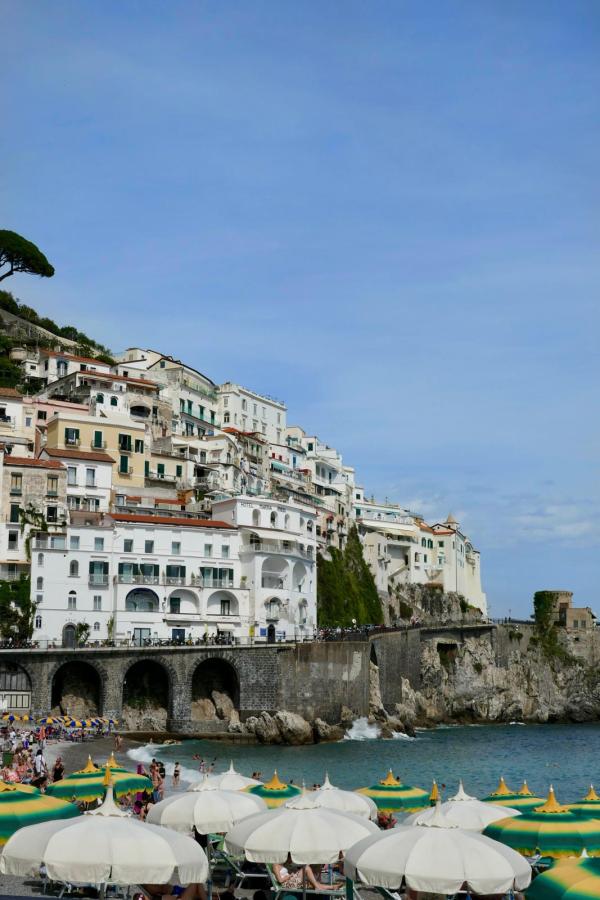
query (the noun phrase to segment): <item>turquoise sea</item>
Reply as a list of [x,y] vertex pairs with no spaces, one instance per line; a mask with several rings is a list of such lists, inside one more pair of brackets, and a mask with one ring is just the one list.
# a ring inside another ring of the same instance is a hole
[[352,789],[377,783],[390,769],[407,784],[429,788],[434,778],[442,785],[446,785],[445,796],[451,796],[462,777],[467,792],[482,797],[493,790],[502,774],[511,788],[518,789],[525,778],[536,795],[546,796],[550,784],[554,785],[559,801],[570,802],[583,797],[592,782],[600,789],[600,724],[555,725],[452,726],[420,731],[414,739],[403,738],[388,740],[367,737],[370,729],[360,722],[352,729],[356,737],[336,743],[294,747],[228,744],[219,741],[189,740],[175,746],[162,746],[151,744],[127,751],[132,760],[148,762],[154,756],[163,760],[169,774],[176,759],[182,765],[182,778],[199,781],[198,762],[192,758],[196,753],[211,763],[214,759],[216,772],[225,770],[232,759],[237,770],[248,775],[257,770],[262,773],[262,780],[268,780],[276,767],[281,778],[309,786],[322,782],[326,771],[336,786]]

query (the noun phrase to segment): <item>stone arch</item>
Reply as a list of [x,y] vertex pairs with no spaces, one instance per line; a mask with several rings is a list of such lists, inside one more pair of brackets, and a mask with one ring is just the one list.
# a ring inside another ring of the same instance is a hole
[[298,561],[293,565],[292,576],[292,590],[297,591],[305,590],[306,580],[308,576],[308,572],[306,567],[302,562]]
[[28,671],[21,665],[3,660],[0,664],[0,705],[5,712],[16,713],[27,712],[31,707],[32,680]]
[[125,608],[128,611],[141,612],[158,612],[160,608],[160,603],[159,598],[156,592],[146,587],[138,587],[130,591],[127,595],[125,602]]
[[227,726],[232,719],[239,721],[238,713],[240,702],[240,682],[238,672],[233,663],[223,657],[211,656],[198,664],[192,674],[192,694],[191,715],[192,721],[214,721],[217,728],[219,719],[223,722],[223,731]]
[[261,586],[268,589],[283,590],[287,588],[288,563],[285,557],[269,556],[264,559],[261,569]]
[[200,613],[200,602],[197,593],[191,590],[184,588],[177,588],[170,593],[168,599],[168,612],[172,614],[192,615],[196,615]]
[[175,680],[173,670],[161,660],[144,657],[132,662],[123,673],[122,702],[122,718],[125,726],[134,730],[149,730],[166,731],[172,708]]
[[50,703],[52,713],[56,715],[65,714],[78,718],[101,714],[102,708],[104,674],[100,672],[96,666],[90,662],[81,660],[69,660],[56,668],[50,679],[51,692]]
[[207,600],[207,606],[206,611],[208,615],[214,615],[222,617],[231,616],[239,616],[239,605],[237,597],[231,592],[226,590],[219,590],[210,594]]

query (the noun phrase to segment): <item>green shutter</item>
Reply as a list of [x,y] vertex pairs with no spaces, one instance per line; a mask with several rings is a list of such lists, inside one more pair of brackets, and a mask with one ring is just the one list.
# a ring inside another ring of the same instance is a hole
[[176,475],[177,477],[181,477],[182,475],[182,467],[181,465],[177,465],[176,468]]
[[150,473],[150,464],[148,460],[146,460],[144,464],[145,476],[148,477]]
[[157,471],[158,475],[164,475],[165,471],[165,468],[163,463],[158,463],[157,466]]
[[119,470],[121,474],[128,474],[129,468],[129,460],[127,456],[121,454],[120,459],[120,466]]

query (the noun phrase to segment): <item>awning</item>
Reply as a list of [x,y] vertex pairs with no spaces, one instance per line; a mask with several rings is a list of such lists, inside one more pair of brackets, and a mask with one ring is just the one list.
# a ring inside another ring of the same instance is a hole
[[287,473],[290,469],[290,466],[280,461],[272,459],[271,461],[270,459],[271,467],[273,470]]

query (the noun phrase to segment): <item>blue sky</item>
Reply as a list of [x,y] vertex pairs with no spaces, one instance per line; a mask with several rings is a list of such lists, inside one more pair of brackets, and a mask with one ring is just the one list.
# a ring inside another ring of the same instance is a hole
[[219,381],[231,379],[287,400],[290,422],[301,424],[341,450],[370,494],[409,505],[435,520],[453,510],[482,552],[484,581],[494,614],[528,614],[533,590],[548,586],[575,590],[577,601],[600,608],[597,577],[600,425],[598,420],[600,71],[600,6],[596,1],[460,2],[200,2],[109,0],[99,3],[0,0],[3,28],[3,138],[0,204],[4,224],[36,241],[57,268],[52,281],[17,276],[1,285],[61,323],[72,322],[116,350],[138,343],[174,353]]

